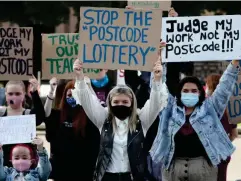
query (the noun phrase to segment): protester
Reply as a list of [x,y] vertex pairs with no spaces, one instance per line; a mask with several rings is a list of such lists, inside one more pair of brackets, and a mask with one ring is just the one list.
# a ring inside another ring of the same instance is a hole
[[[227,109],[224,113],[224,114],[221,119],[221,122],[223,126],[231,141],[233,141],[238,135],[237,125],[231,124],[230,124],[228,119]],[[211,96],[214,92],[220,80],[221,76],[222,75],[216,74],[210,74],[206,79],[206,93],[207,97]],[[218,181],[226,181],[227,179],[227,168],[229,163],[231,159],[231,157],[228,157],[227,159],[221,162],[218,166]]]
[[237,60],[233,60],[224,73],[219,84],[213,94],[209,98],[205,100],[205,92],[198,78],[194,77],[186,77],[180,81],[176,99],[169,94],[168,106],[164,110],[160,112],[160,122],[157,136],[150,151],[153,161],[163,163],[162,174],[162,180],[165,181],[190,180],[201,181],[212,181],[217,180],[217,170],[216,166],[223,160],[226,160],[235,150],[220,122],[220,120],[225,110],[229,99],[232,94],[233,88],[238,76],[238,67],[239,63]]
[[[57,79],[53,78],[50,82],[50,86],[51,88],[46,101],[45,106],[46,118],[45,122],[46,128],[46,138],[49,143],[50,141],[51,155],[50,159],[52,166],[53,170],[50,177],[56,181],[67,181],[76,180],[93,181],[93,174],[98,153],[100,141],[99,142],[100,135],[98,130],[86,115],[80,103],[77,102],[73,97],[71,89],[74,89],[74,81],[69,81],[66,85],[64,90],[62,94],[62,98],[60,104],[57,109],[52,109],[52,103],[54,99],[53,93],[57,84]],[[96,97],[96,94],[95,96],[92,90],[92,95]],[[87,84],[90,85],[90,82]]]
[[34,156],[34,152],[32,148],[25,144],[18,144],[14,146],[11,150],[11,157],[12,167],[4,167],[3,164],[3,154],[2,145],[0,145],[0,180],[13,181],[21,181],[25,180],[32,181],[47,181],[49,175],[51,171],[51,165],[49,161],[48,160],[48,156],[47,152],[43,146],[43,141],[38,138],[33,140],[33,145],[34,143],[37,147],[37,152],[40,159],[39,158],[39,163],[37,167],[32,167],[32,165],[35,165],[36,159]]
[[[32,109],[34,105],[33,106],[33,102],[31,94],[31,84],[28,82],[24,82],[25,84],[26,90],[27,90],[25,95],[24,106],[25,109]],[[38,84],[37,90],[39,95],[40,95],[40,85]]]
[[105,108],[106,105],[106,99],[108,94],[113,87],[114,86],[114,82],[108,77],[107,72],[109,70],[101,69],[100,70],[99,74],[98,72],[98,77],[95,79],[91,79],[91,86],[96,94],[101,103]]
[[[23,82],[21,81],[10,81],[6,84],[5,89],[5,93],[6,97],[7,107],[0,107],[0,115],[1,117],[22,115],[35,114],[36,116],[36,126],[40,125],[43,121],[45,119],[45,115],[44,108],[43,106],[37,90],[38,86],[38,82],[36,78],[32,77],[29,81],[31,85],[31,94],[34,106],[33,109],[26,109],[23,107],[25,95],[26,94],[25,90],[25,86]],[[12,145],[5,145],[3,146],[4,156],[4,166],[11,166],[10,158],[9,156]]]
[[137,103],[136,98],[132,90],[127,86],[123,85],[119,85],[113,88],[108,95],[107,100],[107,108],[102,107],[98,100],[92,96],[92,94],[86,85],[82,69],[82,63],[77,59],[74,64],[74,71],[76,75],[76,81],[75,90],[77,97],[81,103],[86,113],[90,119],[94,123],[101,133],[101,141],[100,152],[98,158],[94,180],[99,181],[131,181],[131,174],[134,180],[142,181],[144,178],[144,167],[146,158],[143,154],[143,144],[145,135],[149,128],[156,118],[159,110],[162,110],[166,105],[167,97],[166,86],[161,82],[162,72],[162,67],[159,60],[155,65],[154,70],[154,85],[151,91],[150,99],[141,110],[137,110]]
[[[66,84],[71,80],[62,79],[58,80],[57,85],[57,87],[55,92],[54,101],[54,108],[57,109],[59,108],[61,102],[62,96],[63,98],[63,94]],[[53,93],[54,90],[52,90],[53,94],[54,92]]]

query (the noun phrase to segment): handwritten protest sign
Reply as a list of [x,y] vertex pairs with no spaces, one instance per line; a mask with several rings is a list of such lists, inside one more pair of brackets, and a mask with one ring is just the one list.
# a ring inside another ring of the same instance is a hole
[[36,119],[35,115],[22,115],[20,116],[14,116],[0,117],[0,143],[3,144],[7,144],[26,143],[30,143],[36,136]]
[[0,27],[0,80],[8,80],[12,79],[19,80],[28,80],[30,75],[32,75],[33,71],[33,61],[32,57],[33,43],[33,29],[28,27]]
[[151,0],[145,1],[132,0],[128,1],[128,6],[135,7],[133,8],[148,9],[160,9],[164,11],[164,10],[168,11],[169,10],[171,6],[171,2],[170,0],[162,1],[158,0],[160,1],[149,1]]
[[211,16],[189,17],[174,17],[163,18],[162,29],[162,38],[167,44],[166,48],[164,48],[162,54],[162,58],[163,62],[172,62],[195,61],[209,61],[218,60],[241,59],[241,46],[240,35],[241,27],[240,18],[241,16],[237,15],[227,15],[225,16]]
[[[241,123],[241,71],[238,76],[238,79],[236,83],[235,83],[233,95],[231,97],[228,103],[228,110],[227,108],[230,123],[236,124],[237,123]],[[241,60],[240,62],[240,67],[241,65]]]
[[[42,79],[50,79],[54,77],[61,79],[72,79],[74,78],[73,69],[73,64],[76,59],[78,55],[78,48],[79,34],[75,33],[63,33],[61,34],[42,34]],[[88,68],[83,70],[86,76],[90,77],[91,78],[96,78],[96,77],[100,71],[100,69],[88,69]]]
[[159,38],[157,37],[161,32],[161,23],[162,11],[158,10],[134,10],[111,8],[104,8],[82,7],[80,9],[80,31],[81,41],[79,41],[79,57],[83,62],[85,68],[119,69],[142,70],[151,71],[154,63],[157,59],[159,43]]

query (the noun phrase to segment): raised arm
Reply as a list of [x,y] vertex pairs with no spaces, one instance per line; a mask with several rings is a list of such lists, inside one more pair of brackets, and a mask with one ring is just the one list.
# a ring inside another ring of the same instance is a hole
[[92,93],[88,87],[84,80],[84,76],[82,70],[82,63],[78,60],[76,60],[74,64],[74,70],[76,74],[76,79],[75,88],[76,89],[72,90],[73,97],[81,103],[83,108],[85,111],[85,112],[91,121],[100,129],[101,129],[106,119],[107,119],[108,113],[107,109],[103,107],[96,96],[92,94]]
[[49,83],[50,83],[50,91],[48,95],[47,94],[47,98],[44,106],[45,114],[46,117],[49,117],[51,113],[53,100],[54,100],[54,92],[57,86],[57,80],[55,77],[51,79]]
[[167,104],[168,94],[168,92],[165,83],[162,83],[162,74],[163,68],[162,68],[160,60],[156,63],[156,64],[154,68],[154,76],[151,89],[150,98],[146,103],[144,107],[140,110],[139,115],[140,120],[142,121],[142,125],[144,133],[145,134],[156,118],[161,110],[165,108]]
[[36,116],[36,126],[38,126],[43,122],[45,118],[45,114],[44,107],[41,100],[39,95],[38,90],[37,91],[39,85],[37,80],[34,76],[33,78],[31,78],[29,82],[30,82],[31,86],[30,89],[32,90],[30,90],[32,98],[33,104],[33,109],[31,109],[30,114],[35,114]]
[[8,168],[3,166],[4,159],[3,158],[3,154],[2,145],[0,145],[0,181],[5,181],[7,176],[7,170]]
[[221,120],[221,118],[227,106],[229,100],[233,92],[234,88],[234,86],[238,78],[239,66],[239,61],[235,60],[229,64],[229,65],[223,74],[220,80],[218,85],[213,94],[209,98],[207,101],[212,104],[218,115]]
[[44,149],[40,151],[37,151],[39,158],[39,162],[37,168],[36,167],[38,174],[39,172],[40,179],[44,181],[47,181],[50,174],[52,170],[51,164],[48,158],[48,155],[46,150]]
[[38,165],[36,169],[36,170],[38,173],[41,181],[47,181],[50,174],[52,170],[51,164],[48,158],[48,155],[46,150],[43,146],[43,140],[39,138],[35,138],[32,143],[33,144],[37,146],[37,153],[39,157],[39,160]]

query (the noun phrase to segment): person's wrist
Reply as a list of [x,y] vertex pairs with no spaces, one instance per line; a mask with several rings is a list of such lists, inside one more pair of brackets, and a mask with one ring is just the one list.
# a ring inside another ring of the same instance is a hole
[[154,82],[160,82],[161,78],[162,77],[154,77]]
[[84,74],[82,73],[78,75],[76,75],[76,79],[82,81],[80,80],[84,80]]

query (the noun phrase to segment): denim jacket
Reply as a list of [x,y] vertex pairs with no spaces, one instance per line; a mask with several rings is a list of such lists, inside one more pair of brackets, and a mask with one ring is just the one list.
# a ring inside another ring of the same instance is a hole
[[[47,152],[45,149],[42,151],[38,151],[39,160],[38,167],[34,169],[32,169],[26,172],[24,172],[24,177],[26,181],[47,181],[49,176],[52,169],[51,165],[48,158]],[[17,177],[21,174],[17,171],[12,167],[4,167],[3,164],[3,151],[0,151],[0,181],[14,181],[16,177]]]
[[[227,68],[220,80],[219,84],[211,97],[207,98],[200,107],[196,107],[190,118],[190,123],[194,129],[204,147],[211,162],[214,166],[218,165],[222,160],[226,160],[228,156],[229,156],[233,153],[235,149],[225,131],[220,121],[221,118],[227,106],[228,101],[233,92],[234,86],[236,81],[237,81],[239,69],[230,64]],[[160,112],[160,120],[159,125],[158,132],[150,152],[152,159],[157,163],[162,163],[166,169],[168,169],[172,161],[174,153],[175,147],[174,137],[179,130],[185,123],[185,109],[177,106],[176,99],[169,94],[168,104],[166,108]]]

